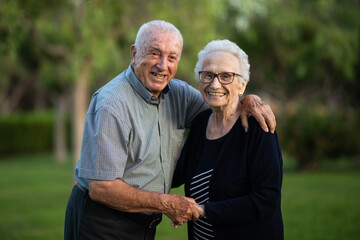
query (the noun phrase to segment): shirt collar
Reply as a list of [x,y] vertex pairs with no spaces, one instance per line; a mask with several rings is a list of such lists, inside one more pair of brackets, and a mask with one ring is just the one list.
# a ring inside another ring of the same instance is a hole
[[[126,78],[136,92],[148,103],[152,104],[157,105],[160,103],[160,99],[151,94],[145,87],[142,83],[136,76],[130,64],[125,74]],[[163,90],[160,95],[160,98],[164,98],[165,97],[164,94],[167,94],[170,90],[170,88],[168,84]]]

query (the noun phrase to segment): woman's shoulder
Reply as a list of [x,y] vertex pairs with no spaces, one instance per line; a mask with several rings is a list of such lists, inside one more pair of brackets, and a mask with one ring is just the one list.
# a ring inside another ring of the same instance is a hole
[[248,119],[249,127],[249,131],[260,131],[265,133],[262,129],[259,123],[254,117],[250,116]]
[[195,118],[193,124],[203,124],[203,122],[207,122],[209,118],[212,113],[212,110],[211,109],[207,109],[203,111],[198,114]]
[[211,115],[212,111],[210,108],[199,113],[198,114],[194,119],[191,126],[190,131],[190,135],[196,135],[200,134],[206,129],[208,120],[210,115]]
[[257,139],[259,142],[261,138],[262,140],[267,139],[267,141],[278,141],[277,138],[277,134],[276,129],[274,133],[269,132],[265,132],[261,127],[258,121],[253,117],[249,117],[248,122],[249,126],[248,131],[246,134],[249,139]]

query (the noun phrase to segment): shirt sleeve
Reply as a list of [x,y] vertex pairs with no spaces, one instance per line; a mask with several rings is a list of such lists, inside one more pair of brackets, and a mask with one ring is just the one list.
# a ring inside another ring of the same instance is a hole
[[282,178],[282,159],[276,133],[274,134],[263,132],[259,126],[255,131],[247,133],[251,135],[248,141],[249,146],[248,150],[249,160],[248,170],[250,174],[250,192],[246,195],[216,202],[210,202],[205,204],[205,210],[207,219],[212,223],[219,224],[250,224],[260,220],[268,218],[274,215],[276,211],[279,211],[280,205]]
[[78,175],[83,178],[101,180],[113,180],[117,178],[122,178],[123,176],[128,154],[128,146],[130,131],[130,125],[126,122],[127,116],[126,111],[120,111],[120,114],[114,114],[114,111],[107,107],[100,107],[99,109],[93,112],[89,112],[86,117],[82,144],[81,155],[78,166]]
[[197,115],[207,109],[209,109],[209,107],[204,101],[202,97],[200,92],[191,86],[187,84],[187,90],[186,94],[187,100],[186,119],[185,127],[188,129],[191,127],[192,122]]

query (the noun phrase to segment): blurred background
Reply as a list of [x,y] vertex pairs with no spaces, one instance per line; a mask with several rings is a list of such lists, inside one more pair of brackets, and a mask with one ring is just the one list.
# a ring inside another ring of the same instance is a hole
[[[173,23],[182,33],[184,40],[183,52],[176,77],[198,88],[193,72],[198,52],[210,41],[216,39],[228,39],[238,44],[249,56],[251,76],[246,93],[257,94],[272,107],[277,119],[277,130],[284,157],[284,175],[282,204],[286,239],[360,239],[360,233],[360,61],[360,2],[356,0],[167,0],[107,0],[0,0],[0,213],[0,239],[62,239],[65,208],[74,181],[73,172],[79,153],[85,116],[92,93],[127,68],[130,62],[130,46],[134,41],[138,29],[143,23],[157,18]],[[165,218],[158,230],[157,239],[187,239],[185,225],[176,230],[170,228],[169,220]],[[173,193],[183,193],[181,187]]]

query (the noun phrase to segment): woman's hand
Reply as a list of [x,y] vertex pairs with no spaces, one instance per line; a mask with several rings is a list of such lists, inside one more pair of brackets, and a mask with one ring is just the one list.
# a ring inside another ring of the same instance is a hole
[[198,211],[200,215],[199,219],[200,218],[205,216],[205,212],[204,205],[194,205],[195,207]]

